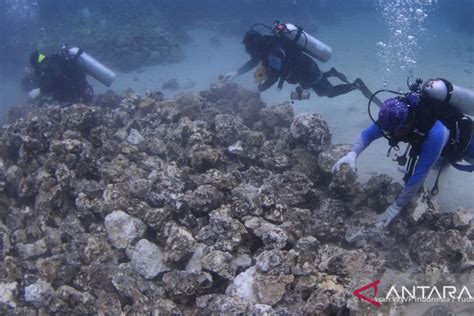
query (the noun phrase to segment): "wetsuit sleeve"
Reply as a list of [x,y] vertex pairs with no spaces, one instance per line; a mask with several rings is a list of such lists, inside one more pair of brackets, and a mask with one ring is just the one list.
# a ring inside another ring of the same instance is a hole
[[241,75],[250,71],[256,67],[259,63],[259,60],[255,59],[252,59],[247,62],[241,67],[237,70],[237,75]]
[[366,129],[362,132],[358,138],[354,143],[352,147],[352,151],[353,151],[358,155],[366,148],[370,145],[371,142],[381,137],[382,137],[382,133],[380,129],[376,124],[372,124]]
[[440,121],[436,121],[429,133],[427,138],[422,146],[420,155],[415,167],[413,174],[407,182],[404,188],[396,200],[396,204],[401,207],[408,205],[416,195],[428,175],[431,168],[439,158],[443,149],[449,138],[449,131]]

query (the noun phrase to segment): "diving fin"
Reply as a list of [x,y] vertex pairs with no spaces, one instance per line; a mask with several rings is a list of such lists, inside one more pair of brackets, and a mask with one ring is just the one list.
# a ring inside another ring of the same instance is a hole
[[[368,88],[362,80],[363,79],[357,78],[354,82],[354,84],[356,84],[358,88],[365,97],[370,100],[373,95],[373,94]],[[373,97],[372,100],[377,106],[381,107],[383,103],[377,97]]]

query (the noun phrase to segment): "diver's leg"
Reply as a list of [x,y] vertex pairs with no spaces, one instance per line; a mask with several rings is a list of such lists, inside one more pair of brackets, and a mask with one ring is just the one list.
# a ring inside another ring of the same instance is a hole
[[351,83],[347,84],[342,84],[334,86],[333,87],[327,94],[327,97],[332,98],[341,95],[346,94],[358,88],[353,84],[349,84]]
[[318,96],[325,96],[329,98],[331,98],[344,94],[348,93],[358,88],[355,84],[342,84],[334,86],[326,79],[322,79],[316,83],[312,86],[313,90],[317,93]]
[[323,78],[326,79],[330,77],[335,77],[346,83],[350,83],[345,75],[339,72],[333,67],[331,69],[323,74]]
[[312,89],[315,91],[318,96],[322,97],[327,95],[328,93],[333,87],[330,82],[326,79],[323,79],[316,82],[312,85]]
[[[356,78],[356,79],[354,82],[354,83],[361,92],[366,98],[370,100],[370,99],[373,95],[373,94],[368,88],[364,82],[360,78]],[[375,97],[371,100],[380,107],[382,106],[382,102],[376,97]]]

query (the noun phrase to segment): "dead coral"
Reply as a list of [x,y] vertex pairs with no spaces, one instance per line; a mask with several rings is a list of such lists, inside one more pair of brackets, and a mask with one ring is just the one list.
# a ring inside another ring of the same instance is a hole
[[354,173],[345,167],[334,176],[330,171],[334,162],[350,149],[344,145],[331,145],[331,133],[319,113],[295,117],[289,104],[266,107],[255,93],[246,91],[237,85],[218,82],[207,91],[181,94],[174,100],[163,101],[162,93],[152,91],[141,97],[130,91],[121,97],[109,92],[99,96],[91,107],[77,104],[67,108],[48,106],[33,109],[26,116],[2,128],[0,139],[0,226],[1,254],[0,313],[32,314],[38,308],[44,313],[73,314],[145,314],[156,313],[189,315],[214,314],[334,314],[360,311],[361,306],[351,292],[376,273],[380,275],[391,269],[410,273],[413,266],[432,282],[447,279],[445,271],[462,272],[472,267],[473,228],[469,210],[443,214],[425,191],[388,230],[380,230],[373,225],[376,214],[393,202],[401,186],[385,175],[377,175],[363,185],[359,184]]

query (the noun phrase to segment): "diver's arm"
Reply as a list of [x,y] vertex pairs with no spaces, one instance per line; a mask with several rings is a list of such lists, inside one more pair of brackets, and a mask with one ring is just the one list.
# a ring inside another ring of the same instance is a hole
[[369,146],[372,141],[382,136],[380,129],[376,124],[373,124],[363,131],[358,138],[354,143],[350,152],[341,158],[334,164],[332,168],[332,172],[335,173],[340,170],[341,166],[347,164],[352,170],[356,171],[356,164],[357,158],[362,151]]
[[424,182],[430,170],[440,156],[443,149],[447,143],[449,138],[449,131],[440,121],[436,121],[434,125],[430,131],[426,140],[422,146],[420,155],[413,174],[409,179],[396,201],[397,206],[404,207],[410,203],[416,195]]
[[276,83],[279,79],[279,77],[275,74],[270,72],[267,77],[263,82],[259,83],[258,88],[259,91],[262,92],[268,89]]
[[225,74],[223,79],[228,82],[232,81],[237,77],[254,69],[259,63],[260,62],[256,59],[252,59],[247,62],[241,67],[238,70]]
[[371,142],[381,137],[382,137],[382,133],[379,127],[374,123],[371,125],[363,131],[362,132],[358,138],[353,144],[352,149],[352,151],[356,153],[357,156],[370,145]]
[[251,59],[247,62],[236,71],[236,76],[239,76],[250,71],[256,67],[259,63],[259,60],[257,59]]

